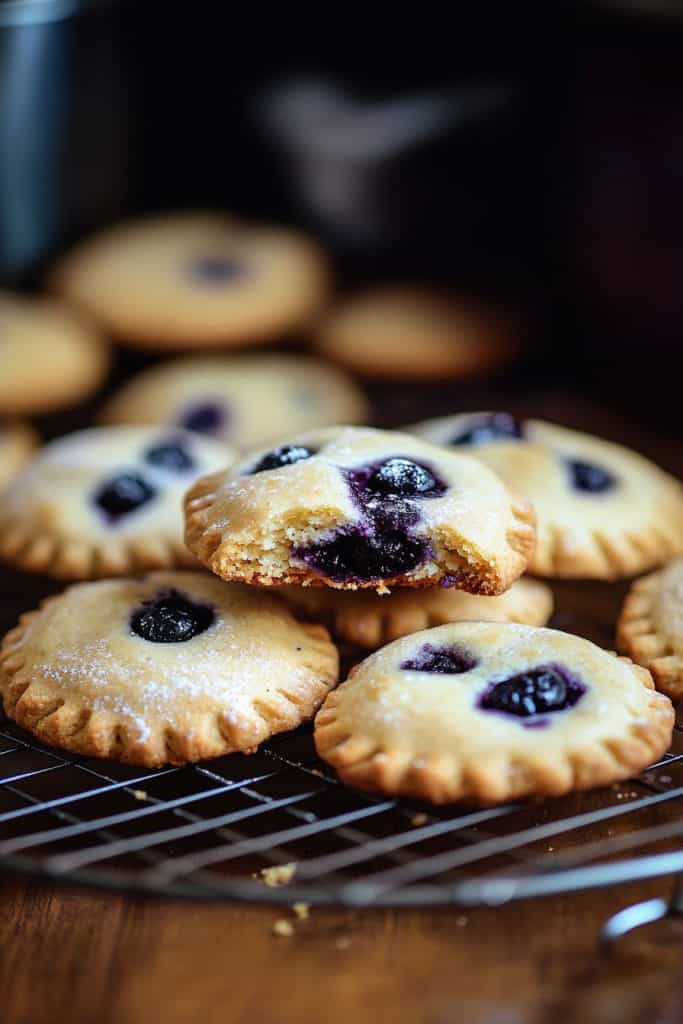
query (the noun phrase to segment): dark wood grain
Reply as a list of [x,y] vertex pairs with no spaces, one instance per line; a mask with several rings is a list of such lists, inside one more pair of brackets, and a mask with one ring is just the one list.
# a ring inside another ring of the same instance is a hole
[[[648,926],[609,956],[598,951],[597,936],[605,917],[636,900],[669,895],[671,880],[476,911],[342,911],[314,909],[289,938],[277,938],[271,930],[276,919],[293,916],[288,909],[177,902],[50,885],[30,878],[0,876],[0,1019],[9,1023],[131,1024],[154,1021],[302,1024],[418,1021],[433,1024],[515,1024],[522,1021],[665,1024],[683,1019],[680,979],[683,926],[680,920]],[[539,392],[505,402],[515,411],[551,417],[630,441],[672,470],[683,475],[683,453],[674,438],[644,432],[637,424],[617,424],[605,410],[589,410],[569,396]],[[614,618],[626,586],[562,582],[555,587],[558,625],[609,646],[613,643]],[[0,628],[8,628],[18,613],[58,586],[4,571],[0,580]],[[408,392],[382,417],[393,424],[421,415]]]

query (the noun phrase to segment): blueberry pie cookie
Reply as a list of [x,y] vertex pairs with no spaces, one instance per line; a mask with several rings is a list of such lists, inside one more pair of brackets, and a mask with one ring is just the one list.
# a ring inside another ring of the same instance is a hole
[[158,350],[255,344],[304,327],[318,312],[328,292],[328,275],[325,261],[316,244],[292,231],[273,227],[246,225],[219,213],[164,215],[118,225],[79,245],[61,261],[52,273],[51,285],[119,340],[135,347]]
[[202,563],[223,578],[264,585],[288,583],[386,591],[389,586],[450,586],[485,594],[500,594],[524,571],[534,543],[533,512],[526,503],[511,496],[496,476],[475,459],[445,451],[408,435],[365,428],[339,427],[304,434],[271,450],[254,452],[223,472],[198,480],[186,497],[186,542]]
[[108,347],[95,330],[55,299],[33,298],[0,293],[0,414],[9,416],[46,413],[78,403],[96,391],[107,374],[110,360]]
[[74,585],[21,618],[19,625],[5,637],[0,654],[0,691],[6,713],[42,741],[78,753],[153,767],[167,763],[180,764],[237,751],[250,753],[270,735],[294,728],[311,717],[337,679],[337,653],[323,626],[300,624],[279,600],[251,588],[225,584],[205,574],[164,572],[137,579],[105,580]]
[[471,622],[446,625],[402,638],[374,653],[353,669],[346,683],[328,697],[315,722],[315,741],[320,756],[335,767],[343,782],[368,789],[426,799],[438,804],[461,799],[486,804],[534,795],[553,795],[602,785],[634,775],[663,754],[671,741],[674,713],[669,699],[655,691],[648,671],[597,647],[584,639],[554,630],[513,624]]
[[466,620],[513,622],[540,626],[548,623],[553,607],[552,591],[543,583],[529,578],[521,578],[513,583],[509,590],[495,598],[467,593],[461,590],[438,588],[428,590],[398,589],[387,595],[378,595],[371,591],[341,591],[326,587],[285,587],[279,592],[302,615],[328,625],[337,640],[368,649],[375,649],[401,637],[434,626]]
[[475,455],[495,471],[508,486],[532,501],[538,518],[538,540],[529,571],[548,576],[609,579],[640,573],[683,551],[683,490],[681,483],[638,454],[617,444],[538,420],[517,421],[508,414],[484,412],[458,415],[423,423],[409,429],[430,442]]
[[617,640],[619,650],[650,671],[658,689],[677,701],[683,698],[683,559],[678,559],[663,569],[635,581],[623,605],[618,625]]
[[242,451],[274,442],[281,437],[318,427],[341,423],[358,423],[367,420],[368,405],[359,389],[342,371],[321,361],[298,355],[260,355],[253,356],[188,357],[148,369],[127,383],[104,409],[103,420],[109,423],[150,423],[180,426],[228,441]]
[[514,338],[514,329],[503,316],[461,300],[423,289],[387,287],[373,290],[344,301],[326,315],[316,329],[313,343],[321,354],[360,374],[391,378],[415,378],[464,377],[484,372],[510,361],[518,352],[519,344]]
[[227,465],[233,452],[224,444],[185,431],[143,427],[93,428],[61,438],[45,446],[0,496],[0,557],[21,568],[67,579],[88,579],[177,566],[198,566],[182,541],[182,496],[199,475]]
[[38,442],[37,434],[28,426],[18,423],[8,423],[0,426],[0,490],[4,487],[30,458]]

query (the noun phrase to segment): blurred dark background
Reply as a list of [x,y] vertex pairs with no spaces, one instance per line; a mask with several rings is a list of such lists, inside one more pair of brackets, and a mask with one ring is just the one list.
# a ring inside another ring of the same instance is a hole
[[331,246],[342,286],[390,278],[434,280],[521,309],[535,341],[534,356],[515,370],[509,385],[576,391],[639,418],[677,430],[683,312],[683,5],[663,2],[459,5],[441,16],[415,8],[371,25],[361,11],[329,7],[321,14],[282,20],[268,10],[236,13],[214,3],[177,4],[62,0],[0,0],[0,268],[4,283],[31,285],[58,248],[101,224],[137,211],[213,206],[305,226]]

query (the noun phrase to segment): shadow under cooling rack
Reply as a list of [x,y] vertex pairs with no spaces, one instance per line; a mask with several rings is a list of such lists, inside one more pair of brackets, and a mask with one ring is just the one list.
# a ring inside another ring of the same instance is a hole
[[[0,866],[76,882],[203,899],[378,905],[490,904],[683,872],[683,730],[676,728],[671,753],[636,779],[610,788],[547,801],[473,810],[460,807],[434,808],[414,802],[389,800],[345,788],[316,757],[309,729],[273,739],[252,756],[231,755],[202,764],[151,772],[89,758],[73,758],[39,744],[10,722],[0,722]],[[269,889],[259,873],[263,868],[295,862],[296,871],[290,884]]]

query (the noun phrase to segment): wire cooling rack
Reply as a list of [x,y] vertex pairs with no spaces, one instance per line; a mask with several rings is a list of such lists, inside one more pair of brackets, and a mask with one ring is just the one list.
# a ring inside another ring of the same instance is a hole
[[[635,780],[605,789],[542,802],[473,810],[429,807],[412,802],[383,799],[343,787],[315,754],[310,728],[270,740],[254,756],[231,755],[202,764],[151,772],[89,758],[73,758],[40,744],[8,720],[0,721],[0,866],[83,883],[199,898],[369,906],[490,904],[683,872],[683,729],[676,727],[671,753]],[[293,880],[279,889],[264,885],[262,868],[296,863]]]

